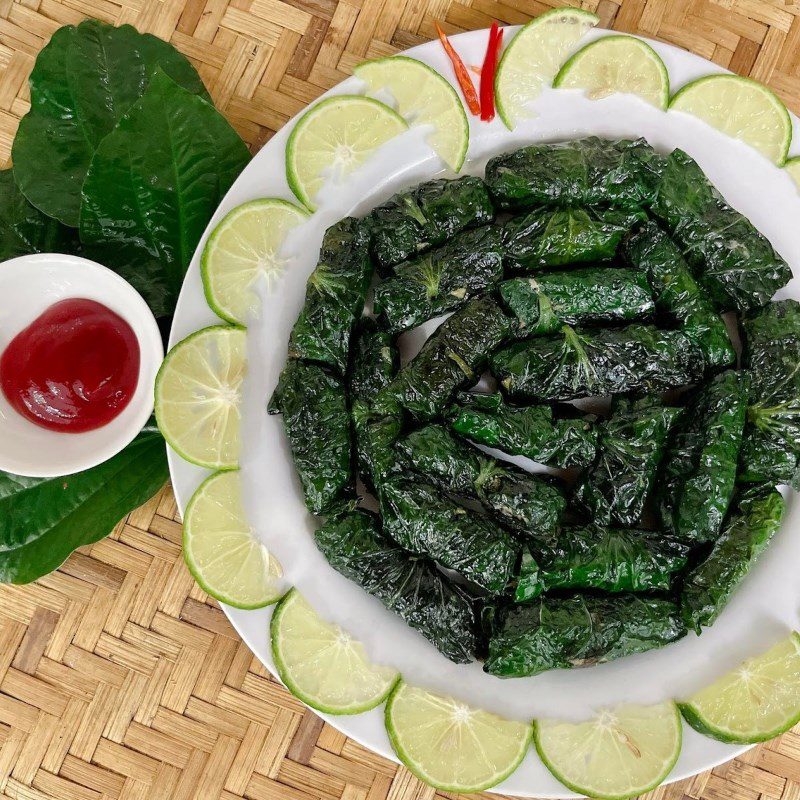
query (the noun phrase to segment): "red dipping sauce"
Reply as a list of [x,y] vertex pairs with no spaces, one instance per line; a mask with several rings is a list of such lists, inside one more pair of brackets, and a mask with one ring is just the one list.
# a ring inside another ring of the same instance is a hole
[[139,343],[130,325],[120,316],[105,306],[93,300],[74,298],[55,303],[18,334],[0,356],[0,387],[13,408],[34,423],[51,430],[76,433],[97,429],[109,423],[128,405],[137,387],[140,364]]

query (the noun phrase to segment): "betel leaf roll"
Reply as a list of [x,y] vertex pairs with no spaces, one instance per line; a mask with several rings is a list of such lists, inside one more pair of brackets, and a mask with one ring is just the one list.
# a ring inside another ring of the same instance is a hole
[[589,207],[559,209],[537,208],[525,214],[511,219],[503,226],[503,240],[507,261],[512,268],[529,271],[581,263],[609,261],[613,259],[624,236],[635,224],[645,218],[640,212],[628,212],[612,209],[597,209]]
[[450,409],[451,425],[455,432],[474,442],[500,450],[508,454],[523,456],[544,464],[559,468],[584,467],[593,462],[596,454],[598,434],[594,416],[590,415],[573,418],[556,418],[551,405],[514,406],[507,404],[501,393],[485,394],[461,392],[456,396],[457,404]]
[[563,598],[544,597],[531,604],[513,606],[505,615],[489,642],[489,653],[484,665],[485,672],[501,677],[523,677],[535,675],[550,669],[572,667],[600,663],[663,646],[684,636],[686,632],[677,605],[669,600],[634,594],[607,596],[575,595]]
[[426,182],[414,188],[400,192],[372,211],[365,219],[370,232],[371,251],[381,274],[387,274],[393,266],[414,257],[428,249],[442,244],[463,230],[489,223],[494,219],[494,210],[485,183],[478,177],[464,176],[454,180],[439,179]]
[[489,518],[473,510],[464,508],[448,498],[439,490],[428,484],[397,479],[384,483],[381,495],[381,511],[385,533],[404,549],[416,554],[428,556],[445,568],[451,569],[490,595],[502,594],[513,576],[519,556],[520,546],[508,532]]
[[394,275],[381,283],[375,290],[374,307],[382,322],[392,334],[399,334],[428,320],[456,309],[472,297],[498,282],[503,275],[503,250],[501,245],[499,229],[494,226],[485,226],[459,234],[444,245],[415,259],[395,266]]
[[347,364],[351,333],[356,320],[361,316],[366,296],[372,277],[372,269],[368,249],[368,234],[361,221],[351,217],[346,217],[328,229],[324,235],[318,264],[307,282],[305,304],[293,328],[289,343],[289,357],[322,362],[344,374]]
[[414,359],[402,368],[393,381],[379,393],[377,404],[379,410],[399,404],[420,420],[427,420],[442,412],[447,406],[454,392],[463,385],[470,385],[476,382],[489,354],[509,336],[513,329],[513,322],[490,297],[484,296],[472,300],[456,312],[437,329]]
[[330,520],[314,534],[317,545],[332,567],[346,577],[359,585],[426,638],[446,657],[456,663],[466,663],[472,660],[478,645],[478,626],[474,606],[469,597],[450,581],[427,559],[411,556],[381,534],[375,516],[362,511],[355,512]]
[[740,459],[740,472],[737,480],[745,482],[760,482],[785,483],[800,489],[800,305],[794,300],[785,300],[769,304],[757,317],[743,321],[743,364],[751,379],[744,439]]
[[715,621],[780,526],[785,506],[784,498],[776,491],[771,489],[766,492],[742,499],[726,521],[725,527],[706,558],[686,575],[681,597],[681,608],[686,625],[700,633],[702,626],[709,626]]
[[748,379],[744,373],[726,371],[716,377],[697,392],[689,401],[676,425],[662,462],[663,467],[659,479],[659,506],[662,523],[666,529],[682,539],[694,543],[708,542],[717,538],[734,492],[737,467],[747,406]]
[[650,222],[641,229],[627,238],[622,247],[623,256],[630,265],[645,272],[655,295],[656,309],[682,324],[682,331],[697,343],[704,355],[707,365],[712,368],[719,368],[733,364],[735,360],[735,353],[727,332],[726,325],[703,290],[697,284],[677,245],[654,222]]
[[504,209],[524,208],[539,205],[577,206],[610,205],[625,209],[636,210],[647,207],[654,197],[658,174],[660,158],[644,139],[612,141],[592,136],[587,138],[550,144],[535,144],[493,158],[487,163],[485,179],[496,205]]
[[505,464],[455,438],[446,427],[438,425],[428,425],[409,434],[398,442],[397,449],[408,467],[431,483],[456,494],[477,498],[509,526],[522,532],[549,535],[557,530],[566,505],[565,497],[552,478],[532,475],[509,464]]
[[350,427],[343,380],[317,364],[289,358],[281,374],[279,382],[270,402],[269,412],[281,414],[296,469],[300,478],[308,509],[315,514],[322,514],[331,509],[353,485],[351,458]]
[[515,592],[516,602],[530,602],[544,592],[555,589],[588,589],[614,593],[631,592],[666,591],[670,589],[676,574],[686,567],[689,546],[661,532],[632,529],[607,528],[595,525],[585,527],[563,529],[557,537],[531,540],[524,556]]
[[665,159],[656,197],[651,209],[652,214],[663,224],[679,246],[700,283],[721,310],[753,311],[765,305],[791,278],[791,270],[781,256],[777,254],[768,240],[741,214],[727,204],[696,162],[682,150],[676,149]]
[[655,308],[650,287],[645,274],[635,270],[608,268],[586,268],[568,271],[544,273],[528,278],[517,278],[502,282],[499,288],[504,304],[518,318],[521,332],[530,335],[539,335],[558,332],[563,324],[580,325],[609,324],[643,319],[653,314]]
[[598,457],[592,467],[583,474],[576,485],[574,496],[577,503],[585,509],[592,520],[601,525],[615,524],[629,526],[640,523],[646,502],[655,483],[657,470],[663,454],[670,429],[680,412],[678,408],[667,407],[652,401],[646,400],[636,403],[625,401],[615,402],[612,407],[612,417],[600,425]]
[[534,338],[514,343],[494,353],[490,359],[490,368],[508,396],[515,400],[549,401],[639,392],[655,393],[694,382],[703,372],[703,357],[698,347],[681,332],[664,330],[652,326],[632,325],[622,328],[576,329],[563,325],[558,336]]

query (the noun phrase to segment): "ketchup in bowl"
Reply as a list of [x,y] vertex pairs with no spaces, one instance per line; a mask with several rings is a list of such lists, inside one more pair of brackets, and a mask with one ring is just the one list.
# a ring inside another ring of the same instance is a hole
[[120,316],[102,304],[88,299],[72,298],[55,303],[15,336],[0,357],[0,387],[13,408],[32,422],[51,430],[78,433],[100,428],[118,416],[130,401],[137,387],[140,365],[139,343],[130,325]]

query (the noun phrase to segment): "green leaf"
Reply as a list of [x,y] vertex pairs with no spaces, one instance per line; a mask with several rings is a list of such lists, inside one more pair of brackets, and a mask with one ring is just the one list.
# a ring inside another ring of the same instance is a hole
[[208,98],[201,80],[189,61],[169,44],[149,34],[140,34],[130,25],[116,27],[94,20],[86,20],[79,25],[59,28],[38,57],[30,78],[32,110],[22,119],[12,150],[16,178],[23,193],[41,211],[72,227],[78,227],[82,185],[92,157],[102,139],[110,133],[120,119],[144,93],[156,71],[161,69],[189,92]]
[[101,465],[71,476],[41,479],[0,473],[0,582],[21,584],[30,582],[54,570],[78,547],[98,541],[107,535],[121,518],[154,495],[167,480],[168,472],[164,442],[155,424],[146,426],[136,439],[121,452]]
[[157,71],[144,94],[120,120],[115,129],[101,142],[92,160],[83,187],[79,234],[89,256],[112,267],[141,293],[157,317],[173,311],[187,267],[207,223],[218,204],[249,159],[248,148],[225,119],[209,103],[178,85],[165,72]]
[[63,226],[55,220],[45,216],[28,202],[15,183],[13,169],[0,170],[0,262],[22,255],[45,252],[73,252],[77,243],[74,231]]

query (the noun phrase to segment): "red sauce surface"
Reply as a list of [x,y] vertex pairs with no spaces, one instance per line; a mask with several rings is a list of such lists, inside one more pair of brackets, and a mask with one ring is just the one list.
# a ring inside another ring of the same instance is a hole
[[75,433],[96,429],[110,422],[126,407],[134,393],[138,382],[140,355],[138,340],[129,324],[115,312],[93,300],[74,298],[53,304],[12,340],[0,357],[0,386],[7,399],[18,412],[36,424],[52,430]]

